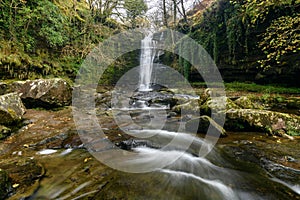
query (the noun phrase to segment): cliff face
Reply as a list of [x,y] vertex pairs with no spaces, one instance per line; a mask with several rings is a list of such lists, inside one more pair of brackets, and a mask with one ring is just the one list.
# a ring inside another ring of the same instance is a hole
[[[195,6],[194,10],[190,12],[189,36],[196,40],[205,48],[215,61],[225,81],[248,81],[262,83],[276,83],[296,86],[300,86],[300,82],[296,75],[300,73],[300,60],[298,59],[300,55],[300,35],[299,31],[300,23],[300,16],[297,12],[300,7],[300,1],[290,1],[286,0],[278,1],[260,1],[262,0],[251,1],[245,0],[241,1],[237,1],[215,0],[217,1],[204,1],[203,5],[200,4]],[[201,77],[191,69],[189,77],[191,81],[200,81]],[[184,68],[186,66],[178,66]]]

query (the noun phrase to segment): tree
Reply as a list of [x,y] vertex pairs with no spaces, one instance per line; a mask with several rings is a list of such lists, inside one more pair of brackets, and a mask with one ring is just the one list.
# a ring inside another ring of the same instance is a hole
[[124,8],[126,9],[127,14],[127,18],[131,21],[132,25],[132,27],[136,27],[137,18],[142,15],[145,14],[148,8],[144,0],[125,0],[124,4]]

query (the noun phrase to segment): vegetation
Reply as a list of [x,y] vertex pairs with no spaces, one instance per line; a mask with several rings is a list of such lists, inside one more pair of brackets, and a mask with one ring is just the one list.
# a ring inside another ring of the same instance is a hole
[[[245,91],[252,92],[265,93],[265,95],[274,94],[300,94],[300,88],[294,87],[287,87],[272,85],[261,85],[253,83],[233,82],[229,83],[224,83],[226,91]],[[203,88],[207,87],[205,82],[194,82],[193,81],[192,86],[197,87],[203,87]]]
[[125,24],[121,24],[112,18],[121,17],[126,18],[125,13],[123,17],[116,9],[121,6],[135,17],[142,15],[147,8],[142,0],[131,0],[133,5],[135,1],[145,6],[137,13],[132,13],[132,8],[126,4],[125,8],[121,1],[109,0],[99,1],[95,0],[91,1],[75,1],[69,0],[65,1],[61,0],[52,1],[48,0],[32,0],[28,1],[20,0],[0,0],[0,76],[4,79],[13,78],[24,79],[48,76],[65,76],[72,79],[74,78],[81,63],[87,54],[98,44],[113,34],[127,28]]
[[[264,78],[266,83],[285,81],[293,76],[296,72],[300,72],[300,64],[299,60],[300,52],[300,34],[299,30],[300,26],[300,16],[297,11],[300,7],[300,1],[290,0],[234,0],[230,1],[222,0],[215,1],[206,11],[201,10],[189,18],[191,26],[190,25],[189,35],[201,44],[210,54],[220,68],[229,68],[238,70],[242,72],[252,71],[253,74],[256,73],[256,77],[252,76],[246,77],[253,81],[256,79]],[[179,63],[184,72],[191,67],[184,65],[184,61]],[[295,85],[299,85],[299,81],[294,77],[289,83]],[[182,26],[177,26],[180,31]],[[192,52],[193,55],[198,52]]]
[[[93,48],[108,37],[125,29],[143,26],[149,26],[149,19],[158,26],[171,27],[189,35],[203,46],[209,53],[218,65],[223,76],[226,81],[241,80],[237,78],[244,77],[245,81],[252,81],[260,83],[284,83],[299,86],[300,82],[295,74],[300,72],[300,31],[300,16],[298,12],[300,5],[300,0],[204,0],[194,4],[192,9],[188,9],[184,0],[163,0],[158,6],[156,11],[149,18],[144,17],[148,7],[144,0],[90,0],[86,1],[60,0],[0,0],[0,75],[2,79],[13,78],[23,79],[47,76],[67,76],[73,80],[82,61]],[[195,76],[195,70],[188,61],[167,52],[162,59],[175,68],[191,81],[200,81],[199,76]],[[137,62],[138,52],[134,52],[129,59],[121,58],[106,72],[106,83],[113,83],[127,70]],[[181,52],[187,52],[191,57],[199,52],[195,49],[190,49],[189,44],[178,40],[177,45]],[[230,71],[235,71],[237,75]],[[232,77],[228,78],[232,73]]]

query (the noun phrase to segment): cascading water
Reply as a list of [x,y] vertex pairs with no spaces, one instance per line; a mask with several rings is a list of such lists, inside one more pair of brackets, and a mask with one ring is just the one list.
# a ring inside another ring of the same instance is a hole
[[155,46],[155,42],[153,39],[152,35],[154,34],[150,33],[141,41],[141,46],[140,65],[140,83],[139,90],[142,91],[149,91],[151,90],[150,86],[152,73],[154,59],[156,54]]

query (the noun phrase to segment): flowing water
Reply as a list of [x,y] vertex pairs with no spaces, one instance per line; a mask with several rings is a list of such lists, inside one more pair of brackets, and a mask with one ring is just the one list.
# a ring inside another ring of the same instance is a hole
[[[118,115],[137,119],[123,126],[129,131],[131,137],[125,136],[113,122],[113,118],[106,113],[98,116],[106,136],[114,142],[116,146],[125,141],[127,151],[136,153],[140,156],[130,159],[119,159],[121,163],[143,167],[153,167],[153,171],[146,173],[127,173],[111,169],[97,161],[80,145],[70,145],[67,141],[64,147],[57,147],[57,141],[51,149],[51,142],[62,139],[67,140],[64,134],[58,137],[57,133],[62,130],[66,133],[75,128],[70,119],[71,114],[64,111],[60,113],[33,111],[31,118],[37,118],[34,124],[28,127],[24,132],[20,132],[15,140],[19,142],[14,148],[8,149],[8,144],[3,143],[0,147],[9,154],[9,162],[14,163],[22,156],[39,162],[46,169],[45,173],[33,187],[31,192],[23,185],[26,195],[20,190],[15,196],[11,196],[10,199],[65,199],[151,199],[189,200],[193,199],[210,200],[266,200],[280,200],[300,199],[300,174],[298,161],[292,162],[288,168],[276,163],[281,155],[286,155],[293,151],[293,159],[298,160],[299,139],[292,142],[288,141],[280,146],[272,139],[268,139],[261,141],[251,135],[238,133],[225,139],[221,139],[221,143],[214,147],[202,138],[184,131],[181,127],[181,116],[162,119],[160,114],[151,115],[151,112],[166,113],[169,108],[165,105],[154,104],[155,106],[148,105],[144,99],[138,99],[131,103],[131,108],[118,108]],[[139,92],[144,93],[157,95],[151,88],[151,76],[155,51],[151,33],[142,42]],[[200,148],[213,149],[206,157],[199,156]],[[40,145],[33,148],[23,148],[23,141],[29,143],[35,143]],[[166,124],[160,129],[152,128],[163,122]],[[144,128],[138,129],[132,124],[137,123]],[[26,165],[22,164],[19,171],[24,170]],[[274,151],[279,152],[280,156],[272,155]],[[45,123],[53,124],[49,127],[43,127]],[[41,116],[37,117],[37,112],[41,112]],[[9,167],[0,162],[9,171]],[[64,119],[63,124],[57,119]],[[7,142],[14,143],[14,138]],[[148,123],[152,120],[156,123]],[[43,135],[50,137],[45,139]],[[8,159],[4,156],[0,159]]]
[[141,46],[140,65],[140,86],[139,90],[142,91],[147,91],[151,90],[150,88],[153,65],[153,62],[155,58],[156,55],[155,42],[152,37],[152,33],[148,33],[145,38],[141,41]]

